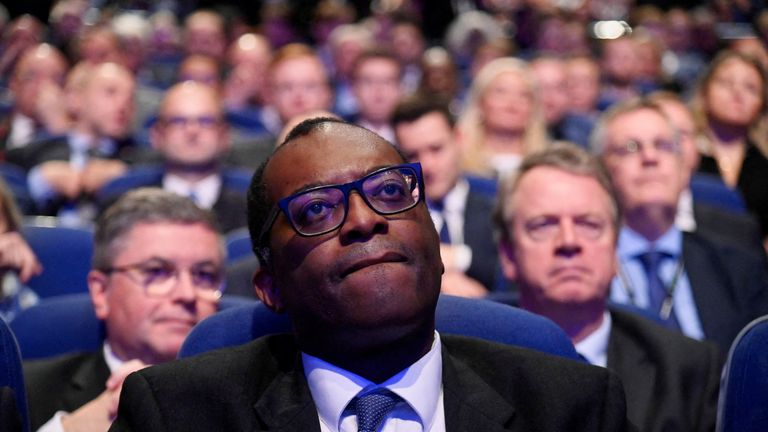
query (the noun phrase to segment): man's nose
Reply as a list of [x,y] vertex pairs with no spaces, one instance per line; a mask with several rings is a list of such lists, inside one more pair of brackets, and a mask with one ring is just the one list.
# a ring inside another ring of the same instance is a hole
[[560,221],[559,229],[556,238],[556,253],[562,255],[573,255],[579,252],[581,249],[579,241],[573,221],[567,219]]
[[380,234],[386,232],[388,221],[384,216],[377,213],[368,205],[360,194],[356,192],[350,192],[347,213],[345,221],[341,228],[340,235],[343,240],[353,242],[367,239],[376,234]]

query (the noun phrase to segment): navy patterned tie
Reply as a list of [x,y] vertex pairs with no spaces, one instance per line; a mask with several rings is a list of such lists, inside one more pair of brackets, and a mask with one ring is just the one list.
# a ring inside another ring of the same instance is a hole
[[676,318],[674,312],[670,313],[669,317],[665,317],[661,316],[662,306],[669,295],[667,288],[659,274],[660,267],[663,260],[670,256],[666,254],[658,251],[649,251],[638,256],[645,270],[648,284],[649,308],[653,313],[658,314],[668,327],[673,328],[680,328]]
[[446,214],[444,210],[444,201],[440,200],[440,201],[433,202],[431,208],[439,213],[442,219],[442,224],[439,232],[440,243],[450,244],[451,242],[449,230],[447,224]]
[[385,417],[394,407],[400,399],[400,397],[385,389],[357,397],[352,401],[356,413],[358,424],[358,432],[376,432]]

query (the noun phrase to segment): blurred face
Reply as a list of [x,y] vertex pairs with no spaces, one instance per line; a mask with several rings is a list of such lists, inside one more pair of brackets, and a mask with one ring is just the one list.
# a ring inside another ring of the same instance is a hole
[[460,153],[451,126],[440,112],[431,112],[410,123],[401,123],[396,126],[395,131],[399,147],[411,162],[420,162],[422,166],[427,198],[433,201],[441,200],[455,185],[460,173]]
[[512,237],[511,243],[502,243],[501,258],[505,276],[519,284],[522,305],[535,311],[545,312],[548,305],[582,304],[592,302],[604,302],[616,268],[615,247],[616,235],[612,223],[611,201],[608,194],[593,177],[572,174],[557,168],[541,166],[531,170],[522,177],[515,193],[509,198],[515,211],[514,219],[506,222]]
[[568,104],[567,83],[567,77],[564,63],[558,60],[543,59],[543,60],[531,62],[531,66],[538,82],[541,100],[544,113],[547,124],[553,125],[560,121],[564,115]]
[[152,145],[172,164],[188,167],[206,167],[214,163],[229,147],[229,138],[222,114],[219,101],[214,90],[206,86],[188,83],[173,87],[169,92],[161,109],[161,114],[151,133]]
[[110,33],[106,32],[94,32],[82,41],[79,51],[80,60],[86,61],[92,64],[97,64],[107,62],[114,62],[118,63],[122,62],[122,57],[116,37]]
[[606,42],[601,60],[603,73],[608,77],[610,81],[622,84],[627,84],[634,80],[636,76],[638,67],[637,56],[635,49],[635,43],[630,39],[623,38]]
[[704,91],[705,104],[709,116],[715,121],[737,127],[745,127],[751,124],[758,115],[763,104],[764,84],[758,71],[752,66],[738,59],[734,58],[723,62],[712,75],[709,85]]
[[409,64],[417,62],[424,50],[424,40],[418,28],[409,24],[402,24],[394,26],[391,32],[392,44],[392,48],[397,57],[405,64]]
[[194,55],[189,57],[179,66],[178,77],[177,82],[190,81],[194,81],[205,85],[218,86],[220,81],[219,72],[219,68],[217,62],[210,57]]
[[330,109],[331,95],[324,66],[316,59],[308,56],[287,59],[275,66],[271,73],[271,84],[269,94],[269,101],[276,109],[283,123],[296,116],[310,111]]
[[135,83],[134,78],[127,69],[112,63],[107,63],[95,67],[91,72],[91,76],[85,85],[80,96],[78,124],[83,131],[99,137],[119,138],[124,136],[127,132],[132,120],[134,107],[133,95]]
[[683,160],[683,164],[688,173],[693,174],[697,167],[700,159],[700,155],[695,142],[695,133],[696,129],[693,117],[689,109],[680,102],[669,100],[664,100],[659,104],[662,110],[669,118],[677,130]]
[[226,48],[226,39],[223,28],[222,30],[217,19],[203,15],[196,15],[188,24],[185,32],[184,45],[188,54],[203,54],[218,59],[223,59]]
[[688,176],[682,165],[682,157],[678,147],[674,143],[674,133],[672,127],[662,114],[654,110],[645,108],[620,115],[607,125],[603,159],[614,183],[623,210],[627,213],[640,208],[658,206],[670,208],[676,207],[679,195]]
[[529,85],[521,75],[515,72],[505,72],[496,77],[487,89],[480,101],[480,106],[484,116],[485,124],[487,129],[505,130],[522,133],[525,129],[532,114],[533,93]]
[[581,113],[590,113],[595,111],[600,89],[600,73],[598,65],[586,59],[575,59],[568,62],[566,71],[567,73],[566,92],[570,110]]
[[203,224],[183,224],[166,222],[136,224],[120,241],[120,251],[115,257],[111,267],[118,268],[138,264],[153,266],[165,264],[175,267],[178,272],[173,289],[166,297],[149,296],[141,283],[128,272],[114,271],[108,274],[95,270],[89,274],[89,286],[97,317],[105,321],[110,344],[115,353],[123,360],[138,358],[150,364],[168,361],[175,358],[184,339],[195,324],[217,310],[217,301],[199,299],[189,269],[207,269],[213,272],[223,272],[223,259],[218,235]]
[[62,56],[51,47],[38,47],[22,57],[17,66],[11,81],[10,87],[14,95],[14,101],[16,110],[29,117],[35,118],[36,110],[36,103],[41,86],[46,82],[54,83],[58,86],[62,86],[67,72],[65,62]]
[[[261,269],[254,279],[257,291],[267,304],[290,313],[300,340],[330,340],[348,346],[352,344],[369,344],[376,346],[412,334],[415,328],[431,326],[442,270],[439,252],[439,240],[425,205],[421,203],[401,213],[385,216],[375,213],[356,192],[351,192],[346,220],[336,230],[317,236],[305,237],[298,234],[281,211],[270,231],[271,264]],[[380,168],[404,163],[393,146],[365,129],[342,124],[329,124],[286,144],[274,154],[265,172],[268,198],[273,202],[313,186],[346,183],[357,179]]]
[[390,59],[382,58],[370,58],[358,66],[353,87],[353,91],[356,96],[361,117],[372,122],[388,122],[401,95],[400,78],[400,70],[399,65]]

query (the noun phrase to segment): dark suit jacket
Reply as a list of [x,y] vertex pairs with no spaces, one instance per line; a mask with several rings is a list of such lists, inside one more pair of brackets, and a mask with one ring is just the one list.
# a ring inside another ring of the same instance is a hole
[[492,198],[476,190],[470,185],[465,208],[464,221],[464,241],[472,250],[472,260],[469,268],[466,273],[470,277],[482,283],[487,289],[492,291],[498,286],[496,278],[500,273],[498,255],[493,233],[492,215],[494,203]]
[[736,245],[722,241],[717,241],[697,233],[683,233],[683,259],[685,270],[690,281],[694,299],[706,338],[718,344],[724,359],[734,338],[743,327],[757,317],[768,314],[768,272],[764,258]]
[[23,430],[22,425],[22,419],[17,407],[15,393],[11,387],[5,386],[0,386],[0,430],[7,432],[20,432]]
[[608,368],[617,373],[625,386],[628,419],[642,431],[652,432],[673,431],[687,432],[713,431],[715,426],[721,362],[715,344],[693,340],[628,312],[611,309],[612,324],[607,353]]
[[44,424],[58,411],[72,412],[94,399],[106,389],[106,382],[111,374],[101,351],[89,353],[70,354],[50,359],[30,361],[24,363],[25,382],[29,405],[31,428],[35,430]]
[[765,250],[762,243],[760,225],[753,214],[739,214],[727,211],[708,205],[694,202],[693,212],[697,227],[696,232],[703,235],[735,244],[752,250],[759,255],[765,255]]
[[[173,430],[196,431],[320,431],[319,419],[302,368],[293,337],[289,335],[272,335],[248,343],[145,369],[128,377],[122,390],[118,416],[110,431],[160,431]],[[443,375],[446,424],[448,431],[621,431],[627,429],[624,399],[620,381],[607,370],[518,348],[455,336],[443,335]]]

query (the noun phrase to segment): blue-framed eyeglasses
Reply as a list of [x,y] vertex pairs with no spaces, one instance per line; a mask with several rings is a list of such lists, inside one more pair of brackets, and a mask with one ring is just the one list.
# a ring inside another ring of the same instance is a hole
[[279,200],[270,212],[259,235],[259,243],[264,244],[264,238],[274,224],[281,210],[286,216],[294,230],[302,236],[318,236],[332,231],[340,227],[345,221],[348,212],[350,192],[354,190],[358,192],[368,206],[380,215],[391,215],[406,211],[414,207],[423,199],[424,190],[421,166],[418,162],[381,168],[347,184],[326,185],[307,189]]

